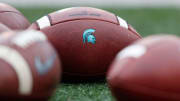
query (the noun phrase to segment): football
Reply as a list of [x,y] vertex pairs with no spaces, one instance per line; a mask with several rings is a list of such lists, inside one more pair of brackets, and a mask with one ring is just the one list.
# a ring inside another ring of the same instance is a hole
[[25,30],[27,31],[17,32],[4,32],[6,33],[0,35],[0,69],[1,67],[0,76],[0,97],[2,101],[48,101],[48,98],[51,96],[55,89],[57,84],[59,84],[60,77],[61,71],[60,61],[57,55],[55,50],[47,40],[46,36],[41,32],[30,30]]
[[4,3],[0,3],[0,23],[2,23],[7,26],[11,29],[16,30],[22,30],[28,28],[30,24],[28,20],[25,18],[23,14],[18,11],[18,10],[13,7],[9,5]]
[[10,29],[5,25],[1,23],[0,24],[0,33],[8,31],[10,31]]
[[111,66],[108,72],[107,78],[110,89],[111,87],[112,94],[116,97],[117,101],[180,101],[180,93],[179,95],[180,89],[180,72],[180,40],[178,37],[169,35],[158,35],[154,36],[150,36],[142,40],[138,41],[122,50],[117,56]]
[[39,30],[45,33],[49,40],[53,45],[56,49],[60,56],[62,61],[63,73],[64,77],[69,78],[67,77],[73,78],[80,77],[85,79],[90,78],[103,77],[107,71],[110,64],[114,57],[120,50],[136,40],[140,39],[141,37],[125,20],[111,13],[100,9],[87,7],[71,7],[73,8],[68,8],[53,12],[41,18],[31,25],[29,29],[34,29]]

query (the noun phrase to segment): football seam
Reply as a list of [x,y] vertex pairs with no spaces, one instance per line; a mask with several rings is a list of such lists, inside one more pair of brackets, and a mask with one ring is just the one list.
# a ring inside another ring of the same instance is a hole
[[[66,22],[80,20],[94,20],[107,22],[118,25],[119,24],[111,21],[110,21],[98,19],[92,18],[84,18],[78,19],[79,18],[76,19],[66,20],[56,23],[50,25],[54,25]],[[52,22],[51,16],[50,19]],[[121,27],[121,26],[120,25],[120,27]]]
[[[124,27],[120,26],[120,23],[118,19],[117,16],[114,15],[116,17],[116,22],[108,21],[107,20],[103,20],[103,19],[96,19],[96,18],[81,18],[81,19],[78,19],[78,18],[77,19],[66,20],[62,21],[52,24],[52,19],[50,15],[46,15],[49,19],[51,25],[51,27],[52,25],[56,25],[61,23],[69,22],[69,21],[76,21],[76,20],[97,20],[97,21],[109,22],[109,23],[112,23],[112,24],[119,25],[119,27],[122,27],[123,29]],[[129,30],[129,26],[127,30],[133,33],[140,38],[142,37],[136,33]],[[37,26],[38,25],[38,30],[42,30],[39,28],[39,25],[37,24],[37,22],[35,22]],[[128,25],[129,25],[129,24]],[[49,26],[50,27],[50,26]],[[126,28],[125,28],[126,29]]]
[[[48,18],[51,26],[48,26],[49,27],[53,26],[54,25],[55,25],[68,22],[72,21],[83,20],[94,20],[106,22],[112,23],[113,24],[118,25],[120,24],[110,21],[104,20],[92,18],[87,18],[73,19],[65,20],[52,24],[52,19],[50,15],[46,15]],[[40,30],[42,29],[40,28],[38,23],[36,20],[35,24],[37,25],[39,31]],[[119,26],[123,28],[125,27]],[[46,28],[46,27],[45,26],[45,28]]]
[[24,16],[22,13],[13,11],[0,11],[0,13],[5,13],[9,12],[17,14]]
[[[141,36],[135,32],[134,32],[130,30],[129,29],[129,25],[127,22],[128,28],[126,28],[120,25],[120,23],[117,16],[115,15],[114,15],[116,19],[116,22],[106,20],[93,18],[78,18],[80,19],[77,18],[75,19],[63,20],[59,22],[52,24],[52,20],[53,21],[51,16],[49,14],[45,16],[48,17],[50,24],[51,25],[46,27],[48,27],[59,24],[72,21],[83,20],[93,20],[106,22],[117,25],[122,28],[126,29],[137,36],[137,37],[141,38]],[[38,22],[36,20],[35,24],[37,25],[37,30],[41,30],[41,29]],[[44,28],[46,28],[45,26]]]

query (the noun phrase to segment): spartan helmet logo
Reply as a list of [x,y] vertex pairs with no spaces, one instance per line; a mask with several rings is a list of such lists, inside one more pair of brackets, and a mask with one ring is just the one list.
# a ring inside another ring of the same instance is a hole
[[83,36],[83,43],[87,43],[85,42],[95,44],[96,43],[96,39],[94,35],[92,34],[96,31],[93,29],[88,29],[84,31]]

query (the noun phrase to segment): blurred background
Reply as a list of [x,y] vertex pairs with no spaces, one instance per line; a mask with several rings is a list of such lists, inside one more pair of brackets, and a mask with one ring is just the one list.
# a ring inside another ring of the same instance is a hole
[[157,7],[172,6],[179,7],[180,3],[180,0],[0,0],[2,2],[8,3],[17,6],[25,7],[40,6],[50,6],[48,7],[55,6],[85,6],[102,7],[126,7],[124,8],[131,7]]
[[16,7],[17,8],[32,22],[36,21],[36,20],[45,15],[54,11],[69,7],[80,6],[85,6],[94,7],[106,10],[116,14],[127,20],[129,24],[133,25],[142,36],[146,36],[150,34],[161,33],[170,33],[179,35],[180,31],[180,30],[176,30],[179,28],[180,24],[179,25],[180,17],[180,11],[179,13],[180,5],[180,0],[0,0],[0,2],[8,3],[9,4]]
[[[0,2],[8,3],[9,4],[15,7],[19,10],[32,22],[33,22],[45,15],[54,11],[69,7],[78,6],[85,6],[94,7],[106,10],[115,14],[123,18],[128,21],[129,25],[130,24],[144,37],[155,34],[162,33],[177,35],[180,35],[180,0],[0,0]],[[88,83],[75,83],[77,84],[69,83],[61,83],[53,96],[50,100],[51,101],[114,101],[114,99],[109,90],[106,80],[101,81],[103,82],[96,81],[98,82]]]

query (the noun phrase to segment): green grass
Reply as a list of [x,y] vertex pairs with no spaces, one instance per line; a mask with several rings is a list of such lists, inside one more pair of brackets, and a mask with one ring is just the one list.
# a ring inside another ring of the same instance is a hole
[[50,101],[111,101],[112,99],[110,92],[108,89],[107,84],[105,83],[88,83],[72,84],[63,83],[57,90],[55,94]]
[[[172,8],[151,9],[145,8],[137,9],[121,9],[115,8],[117,9],[113,9],[107,8],[109,9],[104,9],[110,11],[118,15],[127,20],[129,24],[133,25],[138,32],[144,37],[152,34],[163,33],[167,33],[171,34],[180,35],[180,9]],[[107,84],[104,82],[99,83],[95,82],[97,83],[81,83],[77,84],[65,83],[61,83],[55,93],[50,100],[51,101],[114,101],[108,88]],[[62,8],[39,8],[37,9],[19,9],[31,22],[35,21],[39,18],[51,12]]]

